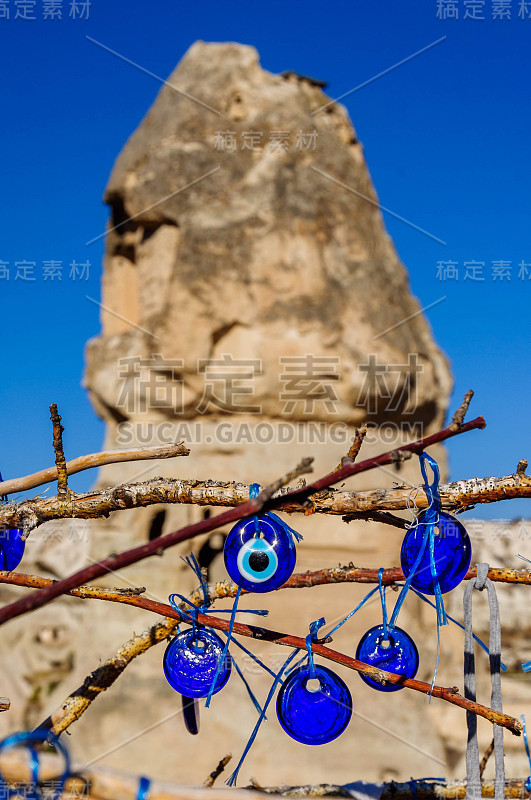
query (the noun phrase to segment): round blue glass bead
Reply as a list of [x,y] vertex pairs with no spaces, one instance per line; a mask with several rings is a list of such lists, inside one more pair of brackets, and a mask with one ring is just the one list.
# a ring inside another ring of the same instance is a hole
[[[415,643],[405,631],[398,627],[388,630],[386,638],[383,625],[378,625],[368,630],[361,639],[358,645],[356,653],[356,659],[370,665],[411,679],[416,675],[419,664],[419,656]],[[402,689],[402,685],[383,685],[365,675],[359,673],[363,681],[373,688],[385,692],[393,692]]]
[[296,550],[292,536],[275,520],[267,514],[238,522],[229,533],[224,546],[224,559],[228,574],[237,585],[246,590],[259,593],[269,592],[282,586],[292,574],[296,564]]
[[525,787],[526,791],[531,792],[531,776],[530,776],[526,779],[525,783]]
[[[434,561],[440,587],[442,593],[449,592],[461,582],[469,568],[471,559],[471,545],[469,537],[463,525],[453,516],[440,510],[438,522],[435,527],[434,548]],[[408,530],[403,541],[401,551],[401,564],[404,575],[408,577],[416,561],[426,528],[425,520],[426,512],[422,512],[417,519],[417,524]],[[411,583],[414,588],[423,593],[431,595],[435,594],[430,566],[430,549],[428,540],[423,556]]]
[[[175,636],[166,649],[163,660],[163,665],[165,676],[172,687],[187,698],[202,698],[208,695],[219,662],[223,654],[224,644],[221,638],[211,631],[200,627],[195,632],[191,629],[180,633]],[[231,659],[227,653],[226,661],[217,678],[214,693],[220,691],[227,682],[231,672]]]
[[22,529],[17,528],[0,531],[0,569],[12,571],[18,566],[22,559],[25,547],[25,543],[22,537],[23,533]]
[[[309,666],[303,666],[291,672],[281,687],[277,699],[277,714],[280,724],[289,736],[303,744],[316,745],[326,744],[339,736],[347,726],[352,716],[352,700],[350,692],[344,681],[327,667],[315,665],[315,680],[312,681]],[[314,685],[318,681],[320,685]]]

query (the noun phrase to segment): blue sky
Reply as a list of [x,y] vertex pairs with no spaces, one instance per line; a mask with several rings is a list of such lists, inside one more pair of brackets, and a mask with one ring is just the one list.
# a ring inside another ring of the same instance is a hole
[[[3,78],[1,262],[8,262],[9,278],[0,278],[5,352],[2,395],[3,441],[0,466],[5,477],[25,474],[53,463],[48,405],[57,401],[67,427],[65,438],[67,458],[100,449],[104,430],[81,387],[85,341],[99,332],[99,308],[86,297],[99,298],[103,240],[87,247],[85,243],[104,230],[108,212],[100,199],[115,158],[152,103],[160,87],[157,81],[91,43],[87,35],[165,79],[194,40],[235,41],[256,46],[264,68],[274,72],[290,69],[328,81],[330,96],[340,96],[431,44],[426,51],[352,93],[343,100],[357,129],[381,204],[445,241],[444,246],[386,213],[384,221],[410,274],[413,292],[425,307],[446,297],[426,313],[437,340],[451,360],[455,381],[454,406],[469,387],[477,391],[472,412],[486,416],[488,429],[453,440],[449,447],[452,479],[512,473],[521,457],[530,456],[528,398],[531,393],[527,354],[531,285],[531,241],[529,230],[531,167],[528,51],[531,34],[531,2],[474,2],[484,19],[470,19],[472,0],[439,3],[435,0],[334,0],[326,5],[312,0],[213,3],[155,2],[92,0],[87,18],[72,18],[72,0],[62,0],[62,19],[43,19],[45,0],[7,0],[0,7],[9,8],[10,18],[0,18],[0,59]],[[522,500],[475,510],[474,516],[497,517],[530,516]],[[35,262],[34,281],[14,280],[15,261]],[[63,281],[43,281],[44,261],[62,261]],[[437,278],[437,262],[457,261],[458,280]],[[465,262],[484,262],[483,281],[464,280]],[[493,278],[493,262],[509,262],[510,280]],[[71,480],[74,490],[88,489],[94,477],[88,472]],[[458,19],[438,19],[438,6],[458,8]],[[89,269],[77,267],[75,280],[70,277],[71,263],[88,263]],[[518,277],[522,260],[530,265],[525,281]],[[20,19],[23,8],[37,19]],[[512,16],[494,19],[504,7]]]

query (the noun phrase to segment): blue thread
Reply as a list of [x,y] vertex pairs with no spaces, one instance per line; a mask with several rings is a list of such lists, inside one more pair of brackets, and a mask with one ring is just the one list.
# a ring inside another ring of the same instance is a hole
[[[260,715],[262,713],[262,709],[248,682],[240,668],[234,656],[232,654],[231,658],[237,673],[241,679],[254,706]],[[264,716],[265,720],[268,718]]]
[[[269,510],[266,515],[273,518],[285,531],[291,535],[295,542],[299,542],[303,540],[303,536],[285,523],[279,516]],[[249,495],[250,499],[255,499],[260,492],[260,484],[256,483],[250,484]],[[257,524],[258,520],[258,516],[255,516],[255,531],[259,536],[260,532]]]
[[292,528],[283,520],[276,514],[268,510],[267,516],[271,517],[278,524],[295,540],[295,544],[303,540],[303,536],[297,531]]
[[383,586],[382,580],[384,568],[380,568],[378,573],[379,589],[380,596],[382,609],[383,625],[384,637],[385,641],[388,637],[388,623],[386,601],[385,591],[386,587]]
[[[261,488],[259,483],[251,483],[249,490],[249,495],[250,499],[254,499],[258,496],[260,492],[260,488]],[[260,531],[258,519],[257,515],[253,516],[254,524],[254,532],[257,537],[260,535]]]
[[203,608],[209,608],[210,602],[208,583],[204,574],[194,554],[190,553],[187,557],[180,557],[193,571],[199,579],[204,599]]
[[[525,720],[525,715],[521,715],[522,724],[523,728],[523,733],[524,743],[529,764],[531,772],[531,756],[530,752]],[[525,787],[528,792],[531,791],[531,774],[526,780]]]
[[285,661],[276,675],[263,707],[259,718],[247,743],[243,753],[237,766],[227,782],[228,786],[235,786],[239,771],[257,735],[259,728],[265,717],[266,712],[277,686],[281,679],[283,673],[299,651],[295,649]]
[[151,783],[150,779],[146,777],[140,777],[137,795],[137,800],[147,800],[148,793],[150,789]]
[[209,708],[212,696],[215,690],[218,677],[221,671],[224,667],[227,656],[233,628],[237,611],[237,607],[241,592],[241,588],[239,587],[233,604],[226,641],[224,647],[222,656],[218,663],[216,671],[206,700],[205,707]]
[[[424,602],[428,604],[433,608],[436,609],[436,607],[433,603],[414,587],[411,587],[413,592]],[[490,654],[489,649],[487,645],[476,635],[472,634],[474,639],[489,656]],[[465,626],[449,615],[447,613],[447,619],[459,627],[463,630],[465,630]],[[503,662],[500,662],[501,671],[506,672],[508,668]],[[531,661],[527,663],[531,665]]]
[[528,672],[531,671],[531,661],[525,661],[527,662],[522,662],[522,666],[521,664],[522,669],[524,672]]
[[310,624],[310,631],[305,640],[308,658],[308,663],[310,671],[310,678],[312,679],[316,677],[315,667],[312,647],[312,643],[318,639],[317,635],[319,630],[325,623],[324,616]]
[[[248,655],[267,672],[274,678],[276,673],[268,667],[253,653],[243,645],[235,639],[233,637],[232,643],[238,647],[244,652]],[[245,610],[242,610],[238,613],[246,613]],[[228,634],[224,631],[221,631],[225,636]]]
[[358,611],[362,608],[365,603],[378,591],[378,587],[376,587],[368,592],[368,593],[356,607],[340,622],[329,632],[326,634],[327,638],[330,637]]
[[[66,747],[55,734],[46,729],[41,728],[33,731],[25,731],[10,735],[0,741],[0,751],[22,746],[28,748],[30,755],[30,765],[32,776],[32,782],[26,786],[24,795],[31,800],[42,800],[42,795],[39,785],[39,764],[38,755],[33,745],[47,743],[54,747],[56,751],[62,755],[64,760],[64,770],[58,780],[54,781],[56,789],[53,795],[47,795],[47,800],[58,800],[63,790],[66,781],[70,774],[70,757]],[[0,786],[2,797],[12,797],[20,795],[20,787],[11,787],[0,772]]]

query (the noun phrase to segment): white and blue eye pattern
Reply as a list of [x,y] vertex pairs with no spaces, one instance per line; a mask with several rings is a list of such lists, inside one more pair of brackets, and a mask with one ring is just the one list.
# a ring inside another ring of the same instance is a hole
[[278,568],[278,559],[274,547],[263,538],[255,538],[253,537],[245,542],[242,546],[237,557],[237,564],[239,572],[244,578],[255,583],[262,583],[272,578],[275,574]]

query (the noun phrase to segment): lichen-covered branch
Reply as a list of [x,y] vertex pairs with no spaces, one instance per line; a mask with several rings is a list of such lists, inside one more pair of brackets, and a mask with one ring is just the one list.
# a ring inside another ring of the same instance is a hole
[[[71,493],[69,503],[59,505],[56,497],[45,498],[0,506],[0,525],[11,527],[23,527],[30,530],[48,521],[73,517],[85,519],[101,518],[123,509],[144,507],[160,503],[175,504],[192,504],[217,507],[237,507],[249,501],[249,485],[237,482],[203,481],[158,478],[142,483],[126,484],[81,494]],[[377,519],[381,512],[398,511],[413,507],[421,509],[428,505],[423,487],[378,489],[357,492],[345,492],[328,488],[312,496],[312,513],[339,515],[352,519]],[[512,499],[531,498],[531,477],[523,472],[503,477],[474,478],[440,485],[442,509],[449,511],[462,511],[474,505]],[[287,499],[276,508],[289,513],[309,513],[305,503],[291,502]],[[288,488],[277,491],[279,498],[293,491]],[[379,521],[387,522],[391,521],[380,515]]]
[[[340,566],[301,573],[294,573],[278,591],[296,588],[310,588],[314,586],[344,583],[378,584],[378,570],[353,566]],[[97,599],[144,607],[142,603],[137,603],[135,598],[140,596],[146,591],[145,587],[119,589],[90,586],[81,586],[65,593],[82,599]],[[21,587],[42,589],[54,584],[54,580],[33,575],[7,571],[0,571],[0,584],[15,585]],[[527,585],[531,585],[531,570],[504,568],[489,568],[488,577],[494,582]],[[209,596],[211,601],[224,598],[234,598],[238,590],[237,585],[229,581],[222,581],[209,585]],[[383,585],[392,585],[405,579],[401,567],[391,567],[383,570],[382,581]],[[470,580],[478,575],[475,567],[468,570],[463,580]],[[242,590],[243,595],[248,592]]]

